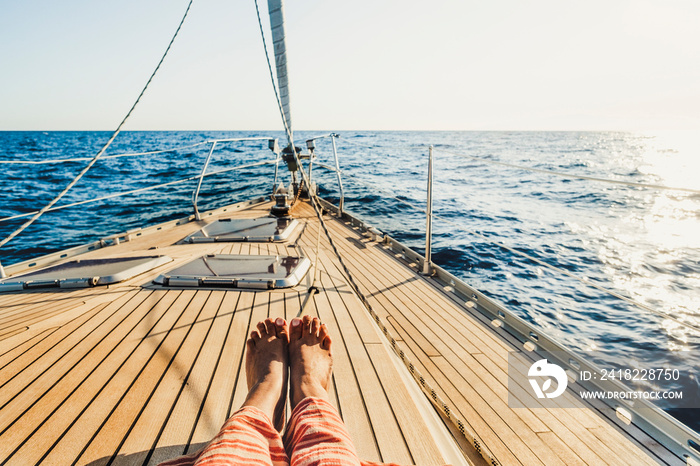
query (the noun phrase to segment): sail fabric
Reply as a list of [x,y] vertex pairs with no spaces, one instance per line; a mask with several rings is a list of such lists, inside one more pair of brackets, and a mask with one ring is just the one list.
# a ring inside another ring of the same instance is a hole
[[280,101],[289,138],[291,144],[293,137],[288,79],[285,34],[284,19],[283,0],[268,0],[268,6],[272,35],[276,67],[276,71]]

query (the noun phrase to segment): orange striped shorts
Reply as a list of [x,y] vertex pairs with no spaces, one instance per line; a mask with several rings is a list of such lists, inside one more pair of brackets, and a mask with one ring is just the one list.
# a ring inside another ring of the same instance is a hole
[[261,411],[254,407],[243,407],[229,418],[215,438],[199,452],[164,462],[160,466],[194,466],[231,464],[247,466],[267,465],[272,466],[315,466],[322,465],[345,466],[367,466],[379,464],[359,460],[349,435],[336,409],[328,401],[310,397],[303,400],[293,410],[283,439],[273,426],[269,418]]

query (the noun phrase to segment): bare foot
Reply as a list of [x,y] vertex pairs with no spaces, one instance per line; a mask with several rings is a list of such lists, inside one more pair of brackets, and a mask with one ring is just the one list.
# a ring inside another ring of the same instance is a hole
[[290,371],[290,401],[293,408],[305,398],[311,396],[328,400],[328,388],[331,380],[332,368],[331,341],[326,325],[321,323],[318,318],[313,318],[304,315],[302,319],[295,318],[291,321],[289,351]]
[[288,327],[286,321],[280,317],[275,320],[269,318],[257,324],[257,330],[252,331],[246,343],[246,375],[249,392],[243,406],[254,406],[262,410],[272,421],[276,430],[281,431],[284,426],[284,408],[287,396],[288,344]]

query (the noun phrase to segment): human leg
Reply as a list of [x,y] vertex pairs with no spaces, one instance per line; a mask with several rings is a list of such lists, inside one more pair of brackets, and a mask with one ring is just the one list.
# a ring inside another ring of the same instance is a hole
[[360,465],[354,446],[346,429],[335,408],[331,405],[327,390],[331,381],[332,367],[331,337],[326,326],[321,324],[319,320],[305,315],[302,319],[293,319],[291,323],[289,348],[290,372],[290,400],[293,410],[285,435],[285,443],[292,466],[311,466],[327,464],[340,465]]

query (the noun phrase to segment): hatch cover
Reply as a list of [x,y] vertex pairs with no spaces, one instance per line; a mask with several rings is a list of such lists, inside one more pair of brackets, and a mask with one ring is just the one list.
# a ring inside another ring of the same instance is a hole
[[255,242],[281,242],[288,239],[300,224],[295,218],[266,218],[244,219],[228,219],[220,219],[207,225],[197,232],[189,236],[186,240],[191,243],[214,242],[238,242],[242,241]]
[[131,278],[173,260],[167,256],[141,256],[139,257],[75,260],[71,261],[0,281],[0,292],[21,290],[37,288],[78,288],[117,283]]
[[310,268],[311,264],[309,258],[298,256],[264,255],[239,255],[219,254],[203,256],[158,277],[153,283],[165,286],[178,287],[215,287],[261,289],[287,288],[298,285]]

